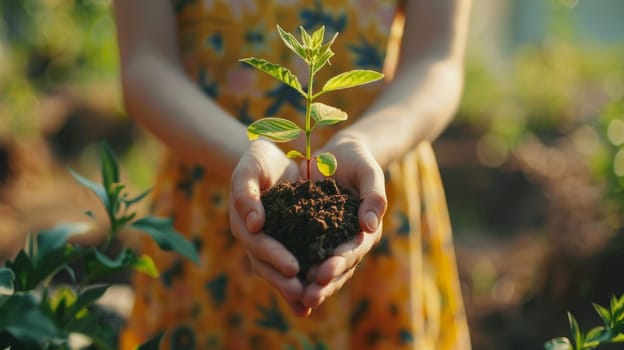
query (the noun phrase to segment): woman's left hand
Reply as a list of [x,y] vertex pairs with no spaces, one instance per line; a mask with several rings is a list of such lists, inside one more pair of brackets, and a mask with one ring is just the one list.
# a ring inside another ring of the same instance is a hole
[[[338,133],[321,151],[328,151],[334,154],[338,164],[336,172],[332,177],[340,184],[350,190],[361,199],[358,215],[361,230],[354,239],[337,247],[333,256],[317,266],[313,267],[308,275],[308,284],[305,288],[303,295],[302,302],[306,307],[312,309],[322,304],[327,298],[335,293],[352,277],[357,266],[364,257],[381,238],[382,224],[382,219],[387,207],[387,200],[385,190],[384,173],[361,137],[356,134]],[[323,178],[317,170],[313,170],[312,180]]]

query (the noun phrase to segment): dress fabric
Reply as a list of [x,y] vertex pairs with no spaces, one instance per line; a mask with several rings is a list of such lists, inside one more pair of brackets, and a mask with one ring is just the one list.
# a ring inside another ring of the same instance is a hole
[[[165,156],[153,193],[153,213],[174,218],[176,228],[194,242],[200,253],[200,265],[196,266],[174,254],[162,252],[149,241],[141,242],[143,252],[152,256],[162,274],[157,280],[140,274],[133,277],[136,295],[133,311],[121,336],[120,347],[129,349],[162,330],[167,331],[161,348],[178,350],[191,349],[308,349],[353,350],[382,349],[396,350],[469,349],[470,345],[452,242],[452,234],[442,185],[431,145],[422,143],[386,170],[386,184],[389,206],[383,222],[384,232],[380,242],[358,267],[353,277],[338,294],[331,297],[307,318],[294,317],[279,294],[251,271],[244,251],[231,235],[228,220],[228,180],[219,178],[208,169],[182,162],[173,152]],[[239,62],[240,58],[253,56],[288,66],[306,87],[307,67],[285,47],[277,35],[276,24],[293,33],[301,25],[311,32],[324,24],[327,38],[335,32],[340,33],[333,47],[336,54],[316,78],[321,84],[333,75],[355,68],[382,70],[391,27],[398,5],[396,1],[364,0],[315,1],[311,0],[180,0],[172,3],[176,10],[181,54],[187,72],[207,96],[214,99],[235,118],[247,123],[264,116],[286,117],[302,125],[305,103],[293,90],[267,75]],[[382,84],[375,83],[324,95],[321,101],[345,110],[353,121],[380,93]],[[313,148],[349,122],[321,129],[313,138]]]

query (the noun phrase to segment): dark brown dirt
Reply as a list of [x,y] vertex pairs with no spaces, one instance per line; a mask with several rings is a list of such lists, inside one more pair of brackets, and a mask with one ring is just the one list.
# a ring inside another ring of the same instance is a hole
[[300,180],[294,183],[285,182],[276,185],[262,193],[261,198],[266,211],[266,217],[264,232],[282,243],[298,260],[300,267],[299,277],[303,282],[308,271],[311,267],[322,262],[332,255],[337,246],[350,240],[360,231],[358,220],[359,199],[343,188],[332,179],[328,178],[322,181],[313,182]]

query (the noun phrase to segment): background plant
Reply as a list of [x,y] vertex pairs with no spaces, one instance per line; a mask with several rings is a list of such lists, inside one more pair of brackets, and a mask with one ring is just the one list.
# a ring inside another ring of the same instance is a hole
[[[131,198],[125,190],[125,185],[120,183],[118,164],[108,144],[101,144],[101,171],[102,183],[98,184],[73,172],[74,177],[83,185],[95,193],[106,209],[110,223],[110,229],[103,244],[99,247],[84,247],[71,244],[69,239],[74,235],[78,235],[88,229],[88,223],[60,224],[49,230],[29,236],[26,248],[20,251],[15,259],[7,262],[5,267],[0,268],[0,348],[27,349],[68,349],[70,334],[81,334],[89,338],[98,349],[116,349],[115,330],[103,321],[104,314],[94,305],[105,292],[110,286],[99,282],[111,275],[131,269],[157,278],[159,274],[150,256],[141,255],[129,248],[124,248],[115,256],[110,257],[109,251],[122,227],[145,233],[155,241],[161,249],[174,251],[197,263],[198,257],[195,247],[172,227],[172,219],[149,216],[137,218],[136,212],[132,210],[133,206],[145,198],[149,190]],[[69,285],[53,283],[60,273],[64,273],[72,281]],[[147,343],[153,345],[158,343],[160,336]],[[86,216],[93,217],[92,212],[86,212]],[[74,267],[80,267],[81,271],[77,273]]]
[[[339,33],[335,33],[328,42],[324,44],[325,27],[323,26],[310,35],[303,27],[299,27],[302,41],[297,40],[291,33],[284,31],[279,25],[277,28],[280,38],[289,49],[305,61],[308,67],[308,85],[305,92],[297,77],[289,70],[281,66],[259,58],[246,58],[240,60],[274,77],[294,89],[306,99],[306,106],[305,125],[303,129],[288,119],[276,117],[267,117],[250,124],[247,130],[249,139],[253,140],[261,136],[276,142],[287,142],[296,139],[301,133],[305,133],[305,154],[297,150],[287,152],[288,158],[305,158],[307,163],[307,180],[311,178],[311,163],[313,159],[311,153],[310,139],[312,131],[318,126],[335,124],[347,120],[347,113],[335,107],[318,102],[313,102],[316,98],[328,92],[357,86],[373,82],[383,78],[383,74],[375,71],[358,69],[342,73],[329,79],[324,85],[321,90],[315,93],[313,87],[316,73],[327,64],[334,55],[331,46]],[[320,172],[326,176],[330,176],[335,172],[337,165],[335,156],[328,151],[317,155],[314,159]]]
[[599,315],[603,322],[603,326],[597,326],[585,333],[581,330],[575,317],[570,313],[568,313],[569,324],[572,337],[572,341],[565,337],[553,339],[545,344],[545,350],[590,350],[604,344],[613,343],[620,343],[624,342],[624,294],[618,298],[614,296],[610,299],[610,304],[608,309],[598,304],[593,304],[594,308]]

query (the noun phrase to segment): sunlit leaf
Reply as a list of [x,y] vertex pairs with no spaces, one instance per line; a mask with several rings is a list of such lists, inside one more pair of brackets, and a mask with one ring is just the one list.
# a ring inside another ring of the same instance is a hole
[[312,44],[311,46],[314,48],[319,48],[322,46],[324,38],[325,30],[325,26],[323,25],[312,34],[312,36],[311,40]]
[[12,295],[14,292],[14,286],[13,281],[15,276],[12,270],[3,266],[0,270],[0,295]]
[[259,59],[254,57],[241,59],[240,61],[248,64],[270,75],[296,90],[303,96],[305,97],[306,95],[303,91],[300,83],[297,77],[289,70],[279,65],[275,64],[263,59]]
[[291,51],[295,53],[307,62],[309,63],[307,56],[306,58],[306,53],[305,49],[301,43],[291,34],[283,29],[278,25],[277,26],[278,32],[280,37],[285,44]]
[[593,306],[596,311],[600,316],[604,323],[605,327],[611,328],[612,326],[610,311],[600,305],[593,302]]
[[140,219],[130,224],[130,227],[134,228],[150,236],[162,250],[174,251],[189,259],[195,263],[199,263],[199,257],[196,249],[194,245],[182,235],[174,229],[172,219],[150,216]]
[[140,272],[144,273],[153,278],[159,277],[159,272],[155,265],[153,260],[150,256],[146,255],[142,255],[134,264],[134,270]]
[[312,64],[313,74],[317,72],[322,68],[328,63],[329,63],[330,58],[334,56],[334,52],[330,49],[328,49],[317,56]]
[[558,338],[556,338],[549,341],[544,344],[545,346],[545,350],[573,350],[573,348],[568,338],[562,337]]
[[318,170],[325,176],[330,176],[334,174],[336,170],[337,166],[337,161],[334,155],[328,152],[320,153],[316,158],[316,162]]
[[324,93],[330,91],[348,88],[357,86],[373,82],[382,79],[384,75],[378,72],[370,70],[351,70],[353,71],[345,72],[333,77],[327,81],[323,87],[321,92]]
[[287,158],[292,159],[301,158],[305,158],[305,155],[299,151],[297,150],[291,150],[286,153]]
[[303,26],[299,26],[300,36],[301,34],[301,39],[302,43],[305,48],[312,49],[313,47],[312,37],[310,35],[305,29]]
[[275,142],[285,142],[293,140],[298,137],[303,130],[291,121],[283,118],[278,118],[270,117],[268,118],[264,118],[254,122],[248,126],[247,133],[250,140],[254,140],[260,136],[263,136]]
[[338,123],[344,121],[348,119],[347,113],[335,107],[324,104],[319,102],[316,102],[311,104],[311,117],[315,122],[315,127],[318,125],[330,125]]

